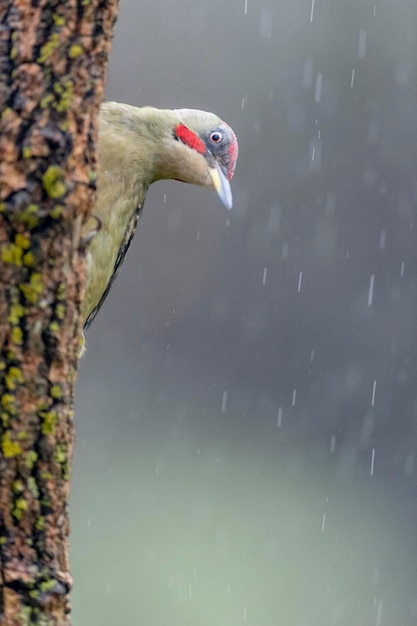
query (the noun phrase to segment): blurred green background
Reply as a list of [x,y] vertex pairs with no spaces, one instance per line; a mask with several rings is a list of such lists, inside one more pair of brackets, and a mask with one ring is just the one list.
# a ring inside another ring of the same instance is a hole
[[107,98],[139,105],[212,109],[234,127],[239,139],[240,156],[233,184],[234,208],[227,212],[213,193],[174,182],[157,183],[150,189],[136,238],[113,290],[87,336],[88,351],[80,366],[77,401],[77,442],[73,467],[71,561],[75,584],[73,596],[74,626],[113,626],[120,623],[161,626],[414,626],[417,622],[416,492],[417,374],[416,312],[417,308],[417,12],[414,0],[320,0],[146,1],[124,0],[121,5],[108,78]]

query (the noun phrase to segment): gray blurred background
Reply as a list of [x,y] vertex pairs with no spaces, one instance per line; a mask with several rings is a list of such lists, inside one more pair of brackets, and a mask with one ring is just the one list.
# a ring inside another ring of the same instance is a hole
[[227,212],[213,193],[174,182],[158,183],[150,189],[136,238],[113,290],[87,336],[88,351],[80,366],[77,409],[78,440],[75,453],[72,492],[72,553],[74,622],[75,626],[113,626],[117,624],[167,626],[415,626],[417,622],[417,443],[417,220],[417,8],[414,0],[210,0],[123,0],[121,4],[107,86],[107,98],[139,105],[200,108],[214,111],[232,125],[239,137],[240,155],[233,184],[234,208]]

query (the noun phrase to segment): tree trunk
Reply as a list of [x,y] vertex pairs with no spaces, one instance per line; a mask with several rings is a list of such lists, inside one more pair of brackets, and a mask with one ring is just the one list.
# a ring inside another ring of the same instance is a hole
[[73,439],[74,388],[77,370],[85,264],[81,227],[94,202],[96,173],[95,145],[98,107],[101,101],[118,0],[1,0],[0,6],[0,381],[0,625],[70,625],[69,593],[71,586],[68,559],[68,496]]

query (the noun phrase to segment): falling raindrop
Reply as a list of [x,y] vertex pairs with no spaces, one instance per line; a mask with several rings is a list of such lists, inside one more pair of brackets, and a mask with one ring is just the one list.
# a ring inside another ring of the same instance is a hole
[[278,412],[277,421],[277,428],[281,428],[282,424],[283,410],[282,408],[279,408]]
[[310,159],[309,164],[310,170],[317,172],[321,172],[322,158],[322,142],[319,138],[311,139],[310,146]]
[[297,390],[295,389],[293,389],[292,398],[292,406],[295,406],[296,402],[296,398]]
[[300,271],[299,275],[297,291],[300,292],[301,290],[302,279],[303,273],[304,272]]
[[316,103],[320,103],[321,97],[322,88],[323,76],[321,73],[317,73],[316,80],[315,89],[314,100]]
[[355,68],[352,69],[351,78],[350,87],[353,88],[355,76]]
[[262,285],[265,285],[266,283],[267,273],[267,269],[265,266],[263,272]]
[[375,402],[376,386],[376,380],[374,380],[373,383],[372,395],[371,402],[371,406],[374,406]]
[[312,0],[310,16],[310,23],[312,23],[314,14],[315,0]]
[[226,407],[227,403],[228,393],[226,389],[223,393],[222,400],[221,411],[223,414],[226,410]]
[[369,290],[368,295],[368,306],[369,308],[372,304],[373,300],[374,286],[375,276],[373,273],[370,278]]
[[383,250],[385,249],[386,241],[386,231],[382,230],[381,230],[379,242],[379,246],[381,250]]
[[371,462],[370,475],[373,476],[374,472],[375,453],[375,448],[372,449]]

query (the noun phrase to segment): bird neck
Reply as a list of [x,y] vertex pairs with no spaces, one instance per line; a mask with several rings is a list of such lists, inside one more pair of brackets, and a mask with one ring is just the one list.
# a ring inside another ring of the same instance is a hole
[[175,132],[176,128],[183,123],[181,110],[158,109],[151,107],[138,108],[123,104],[106,103],[101,107],[100,118],[99,151],[103,155],[101,165],[105,171],[112,171],[127,190],[132,185],[139,194],[145,194],[148,186],[157,180],[166,179],[174,179],[198,185],[210,185],[207,175],[207,165],[203,155],[177,138]]
[[102,152],[106,160],[105,167],[110,166],[124,172],[128,175],[148,186],[157,180],[164,178],[170,178],[169,163],[172,159],[170,152],[170,145],[173,139],[172,130],[179,121],[174,111],[158,109],[151,107],[137,108],[122,104],[110,103],[112,108],[103,105],[100,117],[100,130],[99,141],[105,148]]

